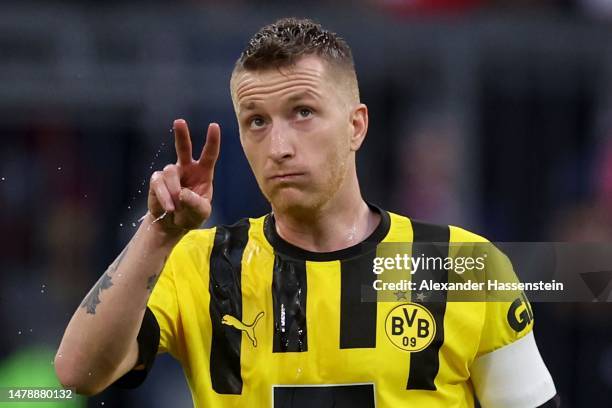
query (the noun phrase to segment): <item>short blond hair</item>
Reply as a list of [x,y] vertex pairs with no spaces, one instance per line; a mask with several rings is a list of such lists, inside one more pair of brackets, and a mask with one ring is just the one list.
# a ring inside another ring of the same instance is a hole
[[359,101],[359,91],[352,52],[347,42],[341,37],[335,33],[325,29],[319,24],[309,19],[283,18],[273,23],[262,27],[250,40],[247,46],[236,62],[232,75],[232,80],[237,73],[244,71],[254,71],[292,66],[301,58],[308,55],[315,55],[319,57],[345,82],[352,97]]

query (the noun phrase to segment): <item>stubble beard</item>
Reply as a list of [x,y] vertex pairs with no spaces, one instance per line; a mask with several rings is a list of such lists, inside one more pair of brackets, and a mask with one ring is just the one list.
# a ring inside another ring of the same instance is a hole
[[298,193],[294,191],[282,191],[284,188],[299,189],[298,186],[276,188],[275,190],[263,194],[270,203],[275,212],[289,215],[295,218],[308,220],[313,217],[328,205],[333,199],[341,188],[347,176],[348,166],[348,157],[342,157],[339,155],[330,155],[327,160],[334,164],[329,167],[330,177],[323,181],[319,186],[315,185],[309,185],[305,186],[309,191],[302,190]]

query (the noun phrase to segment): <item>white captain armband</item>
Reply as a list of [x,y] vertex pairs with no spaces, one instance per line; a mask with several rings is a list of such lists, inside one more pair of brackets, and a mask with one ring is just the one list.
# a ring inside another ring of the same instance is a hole
[[541,406],[556,395],[556,390],[551,376],[541,357],[532,331],[522,338],[497,350],[478,357],[471,366],[471,375],[473,384],[480,403],[483,408],[533,408]]

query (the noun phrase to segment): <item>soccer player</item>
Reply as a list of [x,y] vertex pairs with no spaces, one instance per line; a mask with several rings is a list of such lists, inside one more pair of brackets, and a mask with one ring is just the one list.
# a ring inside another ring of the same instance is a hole
[[[131,241],[87,295],[68,324],[54,363],[61,383],[87,395],[97,394],[112,384],[133,387],[144,381],[157,353],[168,352],[182,364],[196,407],[316,407],[321,408],[474,407],[476,397],[483,407],[521,407],[554,406],[555,387],[534,342],[532,310],[523,296],[512,302],[447,302],[445,296],[432,303],[417,291],[399,292],[396,301],[378,302],[365,299],[376,278],[372,268],[377,247],[388,242],[408,242],[435,256],[440,250],[438,243],[473,242],[487,242],[483,238],[457,227],[425,224],[380,208],[363,200],[356,173],[355,158],[368,129],[368,109],[359,99],[358,85],[350,48],[344,40],[309,20],[283,19],[256,32],[236,64],[229,82],[243,149],[261,190],[272,206],[271,214],[210,229],[197,229],[211,214],[214,168],[220,148],[220,127],[210,123],[201,157],[194,161],[189,130],[184,120],[174,121],[177,162],[151,175],[147,213]],[[439,282],[449,281],[444,272],[436,274]]]

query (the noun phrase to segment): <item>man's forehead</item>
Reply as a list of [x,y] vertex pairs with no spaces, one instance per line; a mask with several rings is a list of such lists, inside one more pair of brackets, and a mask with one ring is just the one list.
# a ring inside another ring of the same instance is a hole
[[319,87],[326,76],[326,66],[320,58],[308,56],[300,59],[294,65],[262,70],[251,71],[243,70],[236,73],[232,81],[232,93],[238,102],[262,92],[267,93],[278,91],[290,87],[299,87],[300,85],[307,88],[315,88]]

